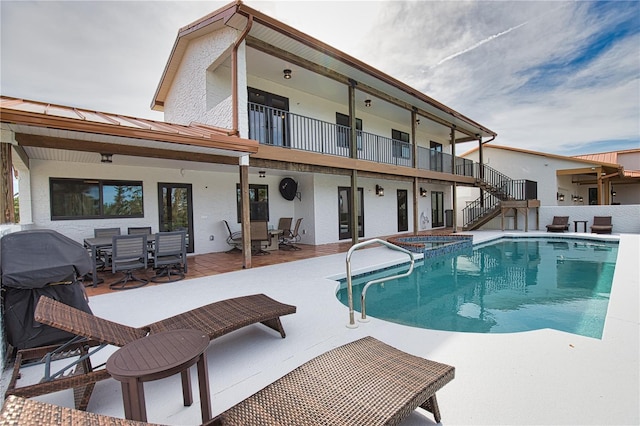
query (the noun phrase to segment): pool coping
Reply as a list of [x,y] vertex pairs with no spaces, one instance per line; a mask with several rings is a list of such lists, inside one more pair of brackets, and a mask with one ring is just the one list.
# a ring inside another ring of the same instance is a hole
[[[261,293],[298,307],[297,313],[280,318],[288,335],[285,340],[261,325],[250,326],[214,340],[207,348],[213,413],[217,414],[257,391],[313,357],[344,343],[369,335],[407,352],[456,367],[456,378],[437,394],[444,425],[539,424],[640,424],[640,358],[639,281],[640,235],[620,235],[620,250],[603,338],[599,340],[548,329],[508,334],[484,334],[435,331],[392,324],[375,318],[356,329],[347,329],[348,311],[335,297],[336,282],[325,277],[345,275],[345,254],[338,254],[176,282],[162,285],[90,297],[91,308],[96,315],[134,326],[139,326],[209,302],[246,294]],[[190,407],[182,406],[179,376],[144,384],[150,422],[165,424],[199,424],[201,420],[198,400]],[[122,398],[117,381],[107,380],[97,385],[88,408],[92,412],[123,418]],[[403,254],[375,247],[359,252],[367,255],[354,256],[354,272],[404,261]],[[67,406],[73,406],[73,393],[66,391],[39,397],[45,401]],[[401,426],[433,425],[433,417],[418,409]],[[496,231],[473,232],[475,243],[513,234]],[[142,301],[133,309],[122,309],[132,298]]]

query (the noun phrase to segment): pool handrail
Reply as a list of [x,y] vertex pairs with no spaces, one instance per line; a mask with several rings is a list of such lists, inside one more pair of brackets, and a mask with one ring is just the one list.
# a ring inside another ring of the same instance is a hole
[[384,240],[378,239],[373,239],[354,244],[348,251],[346,257],[347,292],[348,296],[349,314],[349,321],[348,328],[357,328],[354,317],[351,265],[351,257],[353,252],[365,246],[373,244],[381,244],[390,249],[402,252],[410,256],[410,267],[405,273],[376,279],[367,282],[363,288],[361,295],[361,317],[360,322],[367,322],[365,302],[366,302],[366,291],[371,285],[388,281],[394,279],[405,277],[411,274],[413,270],[415,261],[414,254],[410,251]]

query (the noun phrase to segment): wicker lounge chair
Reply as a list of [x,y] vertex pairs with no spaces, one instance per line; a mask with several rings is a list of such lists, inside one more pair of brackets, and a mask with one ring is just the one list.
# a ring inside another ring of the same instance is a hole
[[593,224],[591,228],[592,233],[603,234],[611,234],[612,230],[612,216],[594,216]]
[[[418,406],[433,413],[435,421],[439,423],[441,419],[435,393],[454,378],[455,371],[454,367],[411,355],[390,346],[371,337],[366,337],[327,352],[309,361],[223,413],[206,424],[251,426],[286,425],[299,426],[320,424],[341,426],[352,425],[396,425],[411,414]],[[0,418],[0,425],[34,425],[48,424],[69,425],[82,424],[119,426],[142,425],[142,423],[89,413],[13,396],[9,396],[5,402]]]
[[22,398],[14,395],[10,395],[6,399],[0,413],[0,426],[38,426],[47,425],[70,426],[80,425],[103,426],[135,426],[150,425],[149,423],[145,423],[86,412],[29,399]]
[[440,415],[435,393],[454,378],[455,371],[454,367],[408,354],[371,337],[366,337],[327,352],[309,361],[223,413],[214,420],[214,425],[296,425],[393,425],[398,424],[419,406],[433,413],[436,422],[440,423]]
[[219,301],[137,328],[103,319],[47,297],[40,297],[34,315],[36,321],[66,331],[86,339],[63,349],[64,353],[75,350],[71,355],[85,356],[72,373],[59,377],[47,378],[42,383],[15,388],[22,361],[42,358],[52,351],[53,347],[35,349],[28,352],[18,352],[14,366],[14,371],[6,393],[27,397],[36,396],[74,387],[76,408],[86,409],[95,382],[111,377],[104,369],[93,370],[89,358],[91,348],[101,345],[121,346],[152,333],[177,329],[196,329],[208,334],[211,340],[252,324],[260,323],[280,333],[281,337],[286,337],[279,317],[297,312],[295,306],[281,303],[263,294],[254,294]]
[[569,230],[569,216],[554,216],[552,224],[546,226],[548,232],[563,232]]

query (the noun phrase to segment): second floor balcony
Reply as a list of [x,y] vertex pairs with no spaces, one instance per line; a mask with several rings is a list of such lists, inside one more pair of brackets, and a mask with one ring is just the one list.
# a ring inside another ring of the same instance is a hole
[[[351,158],[351,131],[350,127],[319,120],[259,104],[249,103],[248,107],[249,121],[249,138],[256,140],[261,144],[343,157]],[[417,161],[414,162],[414,146],[408,142],[366,132],[358,129],[356,133],[356,141],[357,159],[380,163],[465,176],[474,176],[475,169],[472,160],[456,157],[454,167],[451,155],[437,150],[419,146],[417,148]]]

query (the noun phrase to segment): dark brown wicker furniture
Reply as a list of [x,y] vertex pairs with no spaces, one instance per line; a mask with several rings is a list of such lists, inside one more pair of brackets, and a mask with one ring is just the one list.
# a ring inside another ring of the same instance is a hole
[[587,233],[586,232],[587,226],[587,220],[574,220],[574,232],[578,233],[578,224],[582,224],[583,232]]
[[[433,413],[436,422],[440,422],[441,418],[435,393],[455,377],[454,367],[411,355],[390,346],[371,337],[366,337],[329,351],[309,361],[223,413],[208,424],[221,425],[261,426],[276,425],[314,426],[319,425],[353,426],[397,425],[419,406]],[[114,418],[9,396],[0,415],[0,425],[80,424],[124,426],[143,424],[133,421]]]
[[130,420],[126,420],[73,409],[59,406],[34,400],[27,399],[12,395],[9,395],[4,402],[0,416],[0,426],[41,426],[46,425],[69,426],[149,426],[150,424]]
[[552,224],[546,226],[548,232],[563,232],[569,230],[569,216],[554,216]]
[[113,378],[121,382],[125,415],[127,419],[142,421],[147,421],[146,407],[143,383],[161,379],[180,373],[181,375],[184,406],[191,406],[193,401],[189,368],[197,363],[198,378],[201,407],[202,421],[205,422],[211,419],[211,403],[206,355],[205,351],[209,343],[208,336],[199,330],[174,330],[153,334],[129,343],[112,354],[106,362],[106,369]]
[[594,216],[593,224],[591,228],[592,233],[603,234],[611,234],[612,230],[612,216]]
[[[121,346],[152,333],[178,329],[190,329],[199,330],[207,334],[211,340],[252,324],[260,323],[279,332],[282,338],[286,336],[279,317],[297,312],[295,306],[281,303],[263,294],[255,294],[227,299],[209,304],[142,327],[135,328],[100,318],[49,298],[41,297],[34,313],[35,321],[67,331],[89,340],[74,345],[81,355],[86,355],[91,347],[102,344]],[[21,350],[17,354],[12,377],[6,393],[27,397],[31,397],[73,388],[76,394],[76,408],[86,409],[93,387],[96,382],[110,377],[105,369],[93,370],[88,356],[76,366],[72,374],[28,386],[16,387],[23,361],[39,359],[56,348],[36,348],[24,354]]]
[[436,423],[441,421],[435,393],[454,378],[454,367],[408,354],[371,337],[366,337],[327,352],[313,359],[216,417],[214,425],[293,425],[297,426],[310,425],[397,425],[417,407],[421,407],[433,413]]

